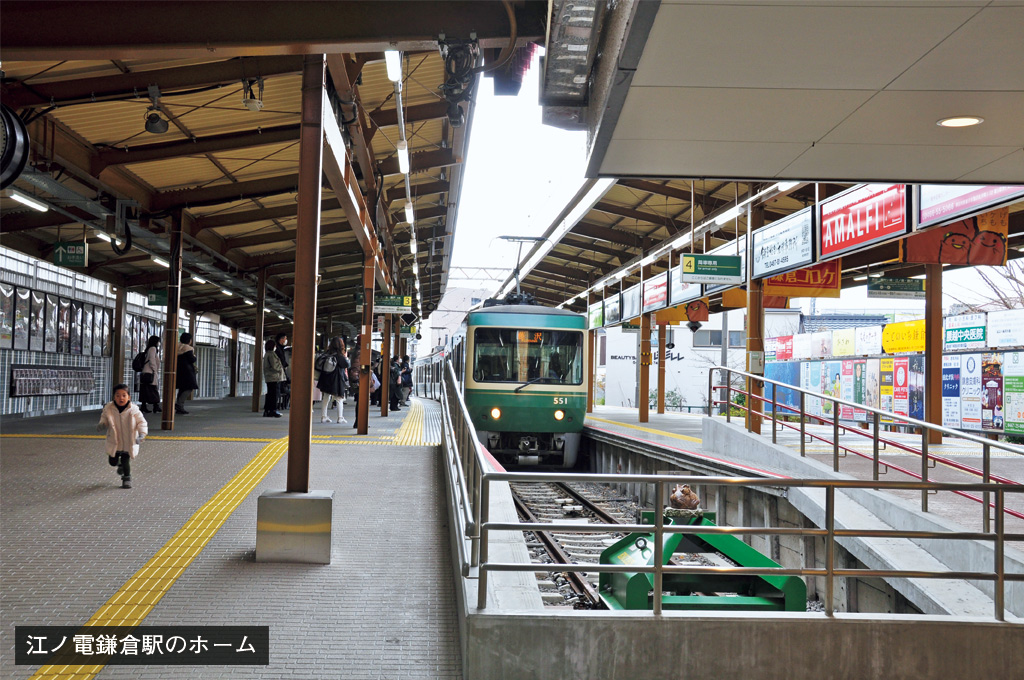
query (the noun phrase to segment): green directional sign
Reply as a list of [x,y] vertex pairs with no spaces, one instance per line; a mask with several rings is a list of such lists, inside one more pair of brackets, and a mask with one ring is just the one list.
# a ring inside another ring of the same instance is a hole
[[411,313],[412,309],[412,296],[390,295],[374,295],[374,313],[385,314],[400,314]]
[[55,265],[67,267],[86,267],[88,264],[88,244],[84,241],[58,241],[55,245],[53,253],[53,261]]
[[682,261],[682,282],[687,283],[728,284],[741,284],[744,280],[742,269],[742,258],[738,256],[708,255],[702,254],[684,254]]
[[869,280],[867,297],[872,298],[894,298],[925,299],[926,295],[925,286],[925,280],[921,279],[901,278],[889,278],[881,277]]
[[417,326],[413,325],[409,326],[402,325],[400,328],[400,337],[412,339],[411,338],[415,337],[417,330]]
[[168,304],[168,293],[166,289],[158,290],[149,291],[147,295],[147,306],[161,306],[166,307]]

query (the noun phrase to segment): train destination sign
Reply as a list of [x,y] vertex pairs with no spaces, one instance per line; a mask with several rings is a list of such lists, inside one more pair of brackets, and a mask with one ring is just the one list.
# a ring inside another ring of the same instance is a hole
[[867,184],[858,186],[819,203],[819,258],[824,259],[908,233],[912,222],[909,212],[909,204],[906,185]]
[[926,299],[925,283],[924,279],[898,278],[881,278],[869,279],[867,297],[872,298],[897,298]]
[[691,283],[722,284],[738,284],[743,283],[744,279],[742,272],[742,259],[738,256],[694,254],[683,254],[682,259],[682,277],[684,282]]

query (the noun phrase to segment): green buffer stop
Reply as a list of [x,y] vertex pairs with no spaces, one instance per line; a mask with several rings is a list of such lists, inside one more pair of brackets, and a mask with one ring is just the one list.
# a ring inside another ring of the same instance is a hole
[[[662,607],[667,610],[806,611],[806,584],[797,576],[664,573],[663,580]],[[675,552],[693,553],[714,552],[720,553],[742,567],[781,568],[778,564],[734,536],[722,534],[698,535],[667,534],[663,536],[663,563],[667,564]],[[599,593],[606,606],[614,610],[653,610],[653,592],[654,574],[621,572],[599,574]],[[632,533],[601,552],[600,564],[623,565],[654,565],[654,534],[653,529],[651,533]],[[713,513],[706,513],[706,517],[685,519],[665,518],[665,525],[684,524],[714,526]],[[654,524],[654,514],[648,511],[643,513],[645,523]]]

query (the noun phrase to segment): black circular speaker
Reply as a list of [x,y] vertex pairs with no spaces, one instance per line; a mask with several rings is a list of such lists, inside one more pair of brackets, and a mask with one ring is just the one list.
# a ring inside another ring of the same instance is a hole
[[26,165],[29,153],[29,139],[28,132],[22,120],[7,106],[0,103],[0,189],[6,188],[20,175]]

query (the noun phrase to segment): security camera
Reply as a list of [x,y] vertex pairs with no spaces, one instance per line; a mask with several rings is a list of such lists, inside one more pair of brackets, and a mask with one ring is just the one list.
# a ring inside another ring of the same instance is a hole
[[416,340],[420,340],[422,339],[422,335],[420,333],[416,333],[415,338]]
[[671,350],[674,349],[675,345],[674,343],[670,342],[665,344],[665,346],[667,350]]
[[687,323],[687,327],[694,333],[701,328],[702,324],[696,321],[691,321]]

